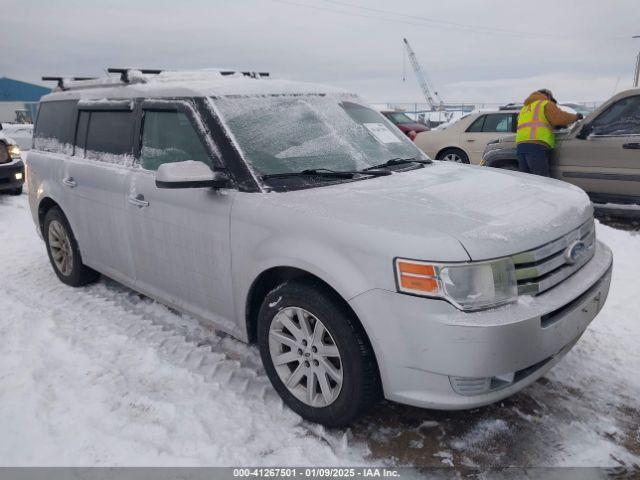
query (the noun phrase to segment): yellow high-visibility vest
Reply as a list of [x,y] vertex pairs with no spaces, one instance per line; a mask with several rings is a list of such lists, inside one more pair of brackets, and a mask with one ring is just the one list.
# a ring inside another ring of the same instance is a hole
[[545,115],[545,107],[548,102],[547,100],[537,100],[523,107],[518,116],[518,121],[516,139],[516,143],[524,142],[539,141],[543,142],[551,148],[555,148],[555,137],[552,128]]

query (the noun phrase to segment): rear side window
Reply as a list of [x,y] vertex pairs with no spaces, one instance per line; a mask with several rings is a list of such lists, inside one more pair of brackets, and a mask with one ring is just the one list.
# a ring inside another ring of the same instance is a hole
[[44,102],[40,104],[34,132],[34,149],[43,150],[59,153],[71,154],[76,122],[76,100],[68,101],[54,101]]
[[483,115],[478,118],[468,127],[467,132],[475,133],[484,131],[483,130],[483,126],[485,119],[486,115]]
[[483,132],[498,133],[505,133],[514,131],[513,126],[513,114],[490,114],[492,115],[487,115],[482,129]]
[[93,111],[90,115],[86,139],[86,148],[87,152],[107,153],[117,155],[132,154],[134,119],[132,112],[108,111]]
[[148,170],[157,170],[159,166],[165,163],[178,162],[189,160],[201,161],[212,167],[212,163],[207,152],[189,119],[184,113],[176,111],[159,111],[147,110],[144,114],[142,141],[140,160],[142,167]]

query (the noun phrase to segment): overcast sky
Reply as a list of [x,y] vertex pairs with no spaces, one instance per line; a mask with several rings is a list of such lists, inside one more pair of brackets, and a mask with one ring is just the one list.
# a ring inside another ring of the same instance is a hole
[[100,75],[106,66],[134,66],[154,68],[192,68],[223,67],[267,71],[278,77],[332,84],[348,88],[362,94],[371,102],[421,101],[423,97],[407,60],[403,83],[403,36],[409,39],[419,59],[444,101],[502,102],[522,99],[530,91],[543,87],[552,89],[558,98],[567,101],[605,100],[614,92],[631,87],[635,56],[640,48],[640,39],[631,40],[631,35],[640,35],[640,0],[577,0],[524,2],[509,0],[401,0],[235,0],[183,1],[141,0],[137,1],[3,0],[1,37],[0,76],[37,82],[42,75]]

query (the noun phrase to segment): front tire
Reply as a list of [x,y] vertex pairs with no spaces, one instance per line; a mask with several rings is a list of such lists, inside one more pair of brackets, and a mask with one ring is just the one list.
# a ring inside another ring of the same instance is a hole
[[319,282],[307,281],[293,281],[279,287],[268,294],[263,302],[258,315],[258,340],[262,359],[267,375],[276,390],[287,405],[305,419],[331,427],[346,426],[363,414],[381,398],[379,375],[374,355],[364,332],[353,315],[336,295]]
[[77,242],[70,226],[63,212],[57,207],[53,207],[45,214],[43,233],[49,258],[54,271],[62,283],[75,287],[79,287],[97,281],[99,273],[83,264]]
[[438,154],[437,159],[457,163],[469,164],[469,159],[467,154],[463,150],[456,148],[447,148]]

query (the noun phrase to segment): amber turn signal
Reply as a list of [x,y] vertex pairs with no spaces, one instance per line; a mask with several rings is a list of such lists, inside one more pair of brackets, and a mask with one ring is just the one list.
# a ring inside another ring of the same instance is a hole
[[440,290],[434,266],[426,263],[404,260],[397,260],[396,265],[399,288],[407,293],[430,294],[437,294]]

